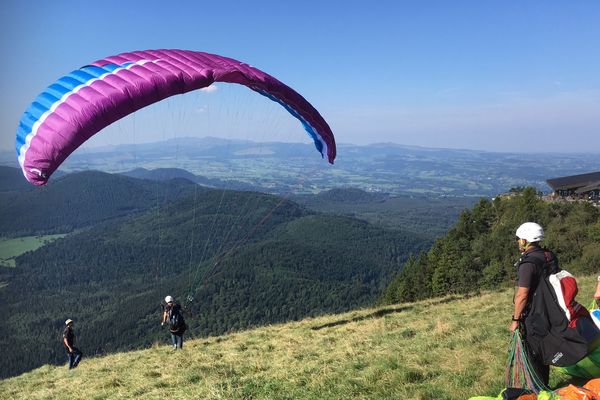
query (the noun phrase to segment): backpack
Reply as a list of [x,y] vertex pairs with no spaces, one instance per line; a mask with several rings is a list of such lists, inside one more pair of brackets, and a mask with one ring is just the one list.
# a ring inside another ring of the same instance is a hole
[[185,330],[185,321],[183,316],[181,312],[181,307],[177,304],[172,307],[169,311],[168,321],[170,330],[173,332]]
[[560,269],[557,259],[553,253],[545,249],[539,249],[526,254],[521,259],[519,264],[526,263],[533,263],[536,267],[538,278],[538,284],[530,298],[529,306],[525,318],[525,337],[531,351],[547,365],[562,366],[573,365],[586,356],[588,351],[588,343],[579,333],[575,326],[576,320],[585,308],[573,300],[577,290],[576,280],[567,272]]
[[576,280],[568,271],[562,270],[556,273],[552,273],[548,275],[548,280],[553,290],[559,305],[565,316],[569,321],[569,327],[575,328],[576,326],[577,319],[581,317],[589,317],[590,315],[586,308],[576,301],[575,298],[578,292],[578,288]]

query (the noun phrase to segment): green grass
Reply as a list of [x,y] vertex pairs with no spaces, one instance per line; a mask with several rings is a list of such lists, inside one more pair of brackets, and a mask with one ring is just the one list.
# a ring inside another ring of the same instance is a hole
[[15,267],[15,258],[26,252],[35,250],[50,242],[65,236],[65,234],[54,234],[56,235],[36,236],[32,236],[7,239],[0,239],[0,266],[11,267]]
[[[219,337],[201,338],[186,341],[183,351],[173,352],[168,344],[158,344],[148,349],[93,358],[85,358],[76,370],[70,371],[64,366],[45,366],[25,374],[0,382],[0,393],[11,399],[118,399],[122,398],[167,399],[401,399],[442,400],[465,399],[477,395],[497,395],[504,386],[503,376],[510,336],[508,329],[512,308],[512,289],[470,297],[454,296],[418,302],[360,310],[235,333]],[[584,303],[593,296],[595,277],[580,277],[580,300]],[[553,370],[550,385],[564,386],[569,378]]]

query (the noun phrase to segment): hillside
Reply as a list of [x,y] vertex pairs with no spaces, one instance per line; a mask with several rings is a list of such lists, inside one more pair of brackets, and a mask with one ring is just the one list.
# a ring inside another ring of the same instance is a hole
[[[45,366],[17,377],[0,381],[0,393],[11,399],[113,399],[121,398],[176,399],[378,399],[463,400],[474,395],[497,395],[504,386],[503,377],[509,339],[508,327],[512,308],[512,289],[470,297],[456,296],[354,311],[342,314],[325,316],[214,337],[187,340],[182,351],[173,353],[165,331],[153,346],[143,350],[85,359],[76,370],[70,371],[64,366]],[[584,302],[594,294],[595,276],[581,276],[579,299]],[[551,386],[558,387],[567,384],[569,378],[553,370],[551,376]],[[90,355],[86,335],[81,335],[81,349]],[[75,327],[85,331],[87,320],[81,317]]]
[[391,229],[399,229],[406,232],[412,232],[417,235],[433,240],[446,234],[448,230],[456,221],[461,213],[467,208],[471,208],[478,201],[474,198],[462,197],[456,198],[452,197],[442,198],[419,195],[392,195],[381,193],[371,193],[355,188],[339,188],[322,192],[315,195],[305,195],[293,196],[294,200],[315,211],[348,216],[365,220],[375,225]]
[[464,211],[446,236],[439,238],[430,250],[410,259],[383,295],[382,302],[410,301],[452,293],[468,293],[485,288],[491,289],[511,285],[516,275],[515,263],[517,251],[515,241],[515,229],[525,221],[536,221],[544,227],[545,237],[542,243],[556,253],[561,266],[573,273],[596,273],[600,264],[600,209],[588,203],[545,202],[533,188],[527,188],[514,197],[498,197],[491,201],[482,199],[472,209]]
[[25,180],[21,169],[5,166],[0,165],[0,192],[17,191],[31,190],[34,187]]
[[[333,312],[343,311],[371,304],[412,252],[425,249],[430,242],[417,236],[379,228],[362,221],[346,217],[317,214],[276,196],[247,192],[218,191],[197,192],[160,208],[98,224],[50,243],[35,251],[16,258],[16,268],[0,270],[0,281],[8,283],[0,289],[0,299],[6,307],[5,325],[0,327],[0,351],[5,354],[0,375],[4,377],[64,358],[61,351],[53,347],[56,338],[45,333],[59,328],[66,314],[88,321],[82,333],[87,336],[89,352],[98,353],[146,346],[161,336],[158,320],[161,300],[168,293],[182,300],[192,295],[191,311],[200,318],[190,320],[190,331],[202,335],[213,334]],[[48,349],[42,353],[28,352],[32,348]]]
[[34,187],[25,181],[19,169],[4,167],[5,172],[13,170],[11,174],[20,173],[17,182],[25,182],[30,188],[29,190],[6,192],[0,192],[0,236],[22,236],[59,233],[65,233],[103,221],[147,210],[167,203],[181,197],[202,189],[188,180],[176,179],[160,183],[94,171],[74,173],[51,181],[46,187]]

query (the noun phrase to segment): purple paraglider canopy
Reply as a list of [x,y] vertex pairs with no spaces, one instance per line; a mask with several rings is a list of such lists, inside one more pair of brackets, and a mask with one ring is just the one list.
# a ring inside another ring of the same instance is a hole
[[279,103],[300,121],[313,140],[318,151],[332,164],[336,155],[335,139],[329,125],[312,105],[294,90],[263,71],[236,60],[212,54],[185,50],[150,50],[125,53],[100,60],[72,72],[59,79],[40,94],[22,116],[17,130],[16,147],[19,162],[27,180],[36,185],[45,185],[50,176],[71,153],[92,136],[110,124],[142,108],[171,96],[206,87],[215,82],[224,82],[241,84]]

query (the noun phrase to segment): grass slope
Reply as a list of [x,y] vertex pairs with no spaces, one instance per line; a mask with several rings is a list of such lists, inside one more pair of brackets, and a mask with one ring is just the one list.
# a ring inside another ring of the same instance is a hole
[[[186,341],[183,351],[173,353],[168,344],[157,344],[146,350],[85,359],[77,370],[70,371],[64,366],[45,366],[28,373],[0,382],[0,393],[11,399],[106,399],[129,398],[160,399],[349,399],[465,399],[477,394],[496,395],[502,389],[509,334],[507,329],[512,308],[512,288],[471,297],[448,297],[331,315],[220,336]],[[593,296],[595,277],[580,277],[580,300],[585,302]],[[550,385],[563,386],[568,378],[553,370]]]

